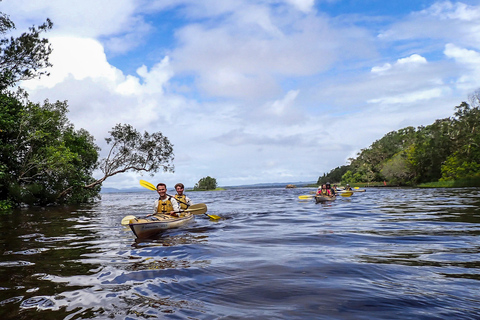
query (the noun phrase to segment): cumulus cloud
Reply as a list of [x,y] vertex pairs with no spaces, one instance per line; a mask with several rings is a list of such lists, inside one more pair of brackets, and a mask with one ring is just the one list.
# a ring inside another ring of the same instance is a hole
[[397,69],[403,70],[408,69],[415,68],[421,65],[427,64],[427,59],[418,54],[414,54],[405,58],[401,58],[396,61],[394,65],[387,63],[381,66],[375,66],[370,69],[373,74],[383,74],[389,71]]
[[413,12],[405,19],[391,26],[386,30],[378,35],[382,40],[392,41],[414,39],[421,39],[426,40],[428,45],[437,46],[442,46],[442,41],[432,42],[433,39],[437,40],[440,39],[449,42],[454,42],[463,46],[471,46],[476,48],[480,48],[480,6],[468,5],[462,2],[444,1],[440,1],[427,8],[417,12]]

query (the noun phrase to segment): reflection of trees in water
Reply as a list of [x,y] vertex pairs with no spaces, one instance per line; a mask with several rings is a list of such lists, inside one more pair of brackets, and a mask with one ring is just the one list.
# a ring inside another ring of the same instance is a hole
[[169,235],[165,235],[164,233],[160,233],[148,239],[142,239],[136,238],[135,243],[131,245],[135,247],[154,246],[174,246],[188,244],[195,244],[204,243],[208,241],[208,236],[200,234],[201,235],[195,235],[190,233],[175,235],[173,236]]
[[207,266],[211,264],[211,260],[198,260],[194,261],[182,259],[176,260],[165,257],[159,259],[153,257],[149,257],[140,261],[136,262],[131,265],[126,267],[125,270],[128,271],[154,270],[177,269],[186,269],[192,267],[203,267]]
[[[176,260],[166,257],[159,258],[157,256],[153,257],[129,257],[132,259],[143,259],[125,268],[129,271],[165,269],[183,269],[191,267],[201,267],[210,265],[210,260],[200,260],[194,261],[182,259]],[[187,233],[171,236],[166,236],[162,234],[157,235],[156,238],[150,239],[135,239],[135,242],[132,246],[139,248],[158,247],[173,247],[183,245],[198,244],[207,242],[207,235],[196,235]]]
[[132,299],[126,299],[128,304],[135,305],[127,311],[127,314],[134,314],[137,316],[144,318],[157,318],[160,314],[152,314],[152,310],[157,310],[162,313],[175,313],[175,309],[201,309],[202,304],[184,300],[175,300],[169,297],[165,298],[153,298],[142,295],[138,293],[134,292],[133,294],[138,298]]

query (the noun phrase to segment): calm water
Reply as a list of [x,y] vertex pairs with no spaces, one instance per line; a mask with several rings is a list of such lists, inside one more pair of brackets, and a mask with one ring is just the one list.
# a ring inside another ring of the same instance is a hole
[[298,200],[299,195],[308,194],[312,189],[243,189],[188,194],[194,201],[207,203],[210,213],[222,216],[222,220],[213,222],[203,215],[184,228],[169,231],[149,241],[137,241],[129,229],[120,225],[120,220],[131,213],[141,215],[149,210],[156,196],[155,192],[104,194],[101,202],[78,208],[54,208],[21,210],[12,215],[0,215],[0,319],[290,319],[480,319],[480,189],[404,189],[370,188],[365,192],[327,204]]

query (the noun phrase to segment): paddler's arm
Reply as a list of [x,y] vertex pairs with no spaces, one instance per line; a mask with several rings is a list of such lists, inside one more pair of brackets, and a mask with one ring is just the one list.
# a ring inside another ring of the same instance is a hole
[[171,204],[172,202],[173,211],[170,212],[170,215],[175,216],[179,216],[178,212],[180,212],[180,207],[178,203],[174,197],[171,197],[170,200]]

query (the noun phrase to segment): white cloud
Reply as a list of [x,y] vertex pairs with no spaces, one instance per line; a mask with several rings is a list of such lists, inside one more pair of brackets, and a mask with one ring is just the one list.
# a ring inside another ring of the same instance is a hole
[[28,88],[33,89],[40,86],[44,86],[51,88],[64,81],[70,76],[77,80],[81,80],[88,78],[100,81],[102,79],[108,82],[115,82],[121,76],[121,72],[117,69],[111,66],[107,61],[103,46],[97,41],[90,38],[66,37],[53,37],[49,39],[53,49],[50,60],[54,67],[50,69],[50,76],[37,80],[27,81],[22,85]]
[[464,46],[471,46],[476,48],[480,48],[480,6],[467,5],[461,2],[443,1],[439,1],[426,9],[418,12],[414,12],[400,22],[393,25],[385,31],[379,34],[379,38],[389,41],[417,39],[417,44],[420,38],[433,46],[437,45],[442,46],[442,41],[433,42],[433,40],[442,40]]
[[368,100],[367,102],[370,103],[393,104],[398,104],[407,105],[415,103],[422,100],[430,100],[433,98],[437,98],[442,96],[442,92],[441,88],[434,88],[434,89],[418,91],[406,93],[395,96],[392,95],[385,97]]
[[315,3],[315,0],[287,0],[287,2],[292,4],[293,6],[297,8],[301,11],[304,12],[308,12],[312,11]]
[[389,63],[385,63],[384,65],[380,66],[375,66],[371,68],[371,73],[376,74],[384,74],[387,72],[406,70],[417,68],[417,66],[425,65],[428,63],[426,59],[420,55],[416,54],[412,54],[411,56],[405,58],[401,58],[396,61],[393,65]]
[[457,85],[461,87],[467,91],[473,91],[480,87],[480,52],[459,47],[453,44],[446,44],[444,53],[448,57],[453,59],[465,68],[465,72],[459,77],[457,81]]

